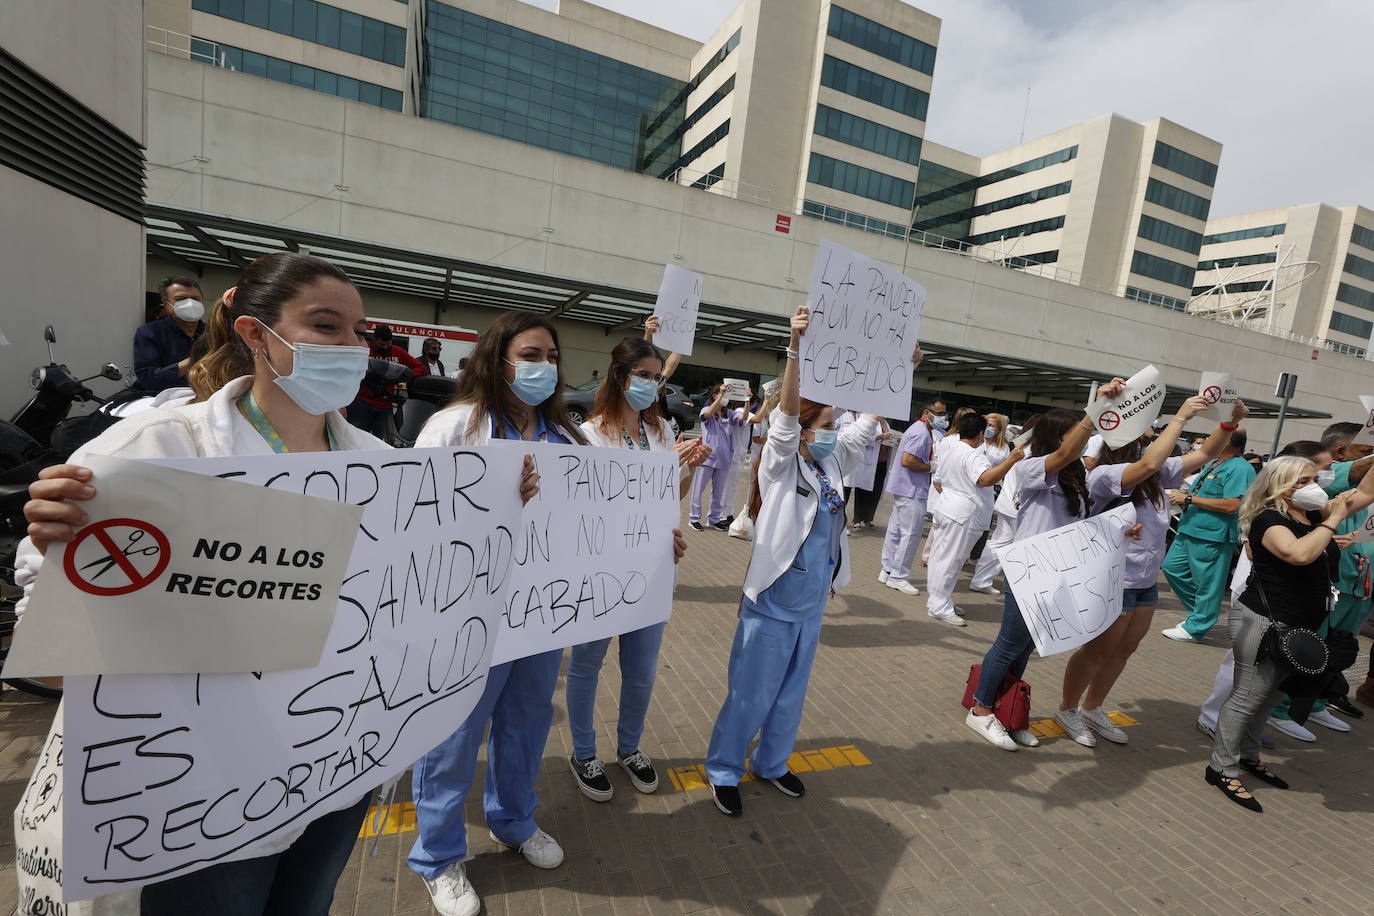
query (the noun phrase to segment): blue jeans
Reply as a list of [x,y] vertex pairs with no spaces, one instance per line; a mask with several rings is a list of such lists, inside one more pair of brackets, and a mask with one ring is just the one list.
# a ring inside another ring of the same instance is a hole
[[979,680],[974,695],[975,701],[983,706],[991,708],[1005,676],[1010,673],[1015,679],[1020,679],[1025,671],[1034,643],[1011,589],[1004,580],[1003,585],[1004,604],[1000,630],[994,642],[983,659]]
[[333,899],[335,886],[355,845],[373,793],[369,793],[354,806],[317,818],[289,848],[277,854],[215,865],[195,872],[142,888],[140,910],[142,916],[156,916],[195,913],[199,916],[327,916]]
[[[623,757],[638,750],[657,671],[657,661],[666,623],[660,623],[618,636],[621,683],[617,740],[617,753]],[[609,638],[572,647],[566,681],[566,699],[574,756],[583,760],[596,756],[596,734],[594,710],[599,674],[611,640]]]
[[800,622],[787,622],[757,613],[746,600],[741,610],[728,667],[728,693],[714,726],[705,766],[710,783],[720,786],[735,786],[742,780],[747,749],[753,735],[760,734],[749,768],[758,776],[774,779],[786,773],[801,721],[806,690],[819,639],[823,615],[819,612]]
[[532,815],[538,804],[535,785],[553,716],[553,697],[562,655],[561,649],[491,667],[482,697],[465,722],[445,741],[414,764],[412,790],[419,835],[407,859],[412,871],[431,881],[451,865],[466,858],[467,848],[463,806],[474,778],[479,750],[489,721],[491,725],[483,801],[487,823],[499,841],[516,847],[530,838],[537,828]]
[[347,408],[347,419],[350,424],[369,433],[380,439],[385,439],[389,421],[393,412],[391,408],[379,408],[356,398]]

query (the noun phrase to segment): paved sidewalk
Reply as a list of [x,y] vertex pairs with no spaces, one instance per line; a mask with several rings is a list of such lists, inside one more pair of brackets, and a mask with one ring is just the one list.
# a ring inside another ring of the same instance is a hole
[[[924,597],[908,598],[876,584],[882,528],[851,537],[856,582],[829,605],[797,750],[809,793],[801,800],[786,798],[765,783],[744,784],[745,816],[728,820],[715,809],[698,771],[720,701],[749,544],[714,531],[692,532],[643,745],[664,774],[657,795],[638,795],[618,768],[610,773],[617,795],[608,805],[581,798],[566,767],[570,743],[560,687],[540,785],[539,823],[565,846],[568,862],[556,871],[538,871],[488,840],[478,791],[465,810],[474,857],[467,869],[490,914],[750,913],[781,914],[1136,912],[1196,913],[1371,912],[1374,884],[1363,855],[1374,829],[1374,799],[1367,774],[1374,715],[1344,736],[1315,726],[1318,743],[1303,746],[1281,736],[1267,760],[1294,785],[1290,792],[1258,787],[1266,811],[1258,816],[1231,804],[1201,778],[1211,745],[1192,724],[1224,651],[1224,624],[1200,647],[1168,642],[1157,633],[1182,618],[1167,591],[1156,623],[1108,704],[1126,725],[1130,744],[1087,749],[1061,737],[1012,755],[992,748],[965,727],[959,702],[970,664],[977,663],[997,632],[1001,599],[966,592],[967,570],[956,597],[970,624],[960,630],[927,618]],[[333,913],[374,916],[432,913],[423,884],[404,864],[414,836],[407,779],[373,856],[373,839],[360,841],[338,887]],[[6,690],[0,702],[0,810],[12,811],[55,706]],[[1035,689],[1033,716],[1046,720],[1056,708],[1065,656],[1033,660],[1026,676]],[[603,756],[613,733],[619,672],[610,652],[598,700]],[[13,844],[6,830],[0,900],[14,900]]]

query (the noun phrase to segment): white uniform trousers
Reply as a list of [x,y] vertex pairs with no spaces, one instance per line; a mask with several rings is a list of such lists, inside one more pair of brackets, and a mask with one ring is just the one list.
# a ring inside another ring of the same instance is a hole
[[912,563],[923,532],[926,501],[925,496],[907,497],[894,495],[894,503],[888,521],[882,556],[882,565],[890,580],[906,580],[910,573]]
[[995,577],[1001,570],[1001,565],[995,548],[1005,547],[1013,541],[1017,524],[1017,517],[1008,516],[998,512],[996,516],[996,524],[979,559],[970,583],[971,588],[984,588],[993,586]]
[[941,516],[937,513],[932,517],[938,521],[928,538],[932,545],[926,576],[927,612],[932,618],[947,618],[956,614],[952,596],[960,571],[983,530]]

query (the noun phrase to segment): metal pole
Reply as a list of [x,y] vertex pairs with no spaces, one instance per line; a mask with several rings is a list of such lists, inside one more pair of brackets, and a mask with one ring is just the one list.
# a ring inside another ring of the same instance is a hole
[[1278,451],[1282,428],[1289,403],[1290,397],[1285,390],[1285,395],[1282,399],[1269,455],[1271,459]]

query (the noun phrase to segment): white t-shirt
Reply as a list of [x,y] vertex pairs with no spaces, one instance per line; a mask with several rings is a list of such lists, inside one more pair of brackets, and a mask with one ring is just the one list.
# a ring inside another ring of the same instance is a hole
[[1089,439],[1084,450],[1082,457],[1096,460],[1098,457],[1104,445],[1104,441],[1103,437],[1097,434],[1093,434]]
[[[931,480],[944,486],[944,482],[941,476],[942,463],[946,454],[952,446],[960,441],[956,435],[948,435],[938,440],[933,446],[931,464]],[[932,485],[929,492],[927,504],[928,511],[934,513],[939,504],[940,494]]]
[[977,485],[977,479],[991,467],[986,454],[981,448],[974,448],[955,437],[947,448],[942,441],[940,480],[942,487],[938,511],[949,520],[977,529],[986,528],[990,522],[993,510],[993,492],[991,488]]

